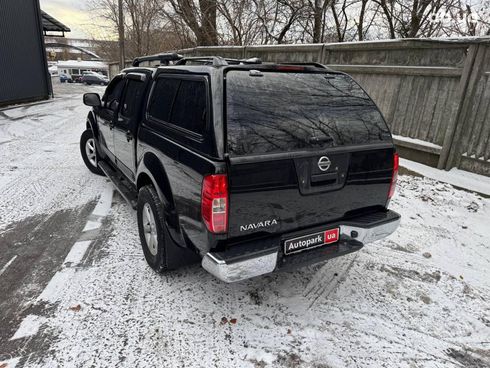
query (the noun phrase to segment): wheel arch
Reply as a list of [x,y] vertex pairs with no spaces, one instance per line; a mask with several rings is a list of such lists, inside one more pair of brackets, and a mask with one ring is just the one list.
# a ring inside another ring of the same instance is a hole
[[98,127],[96,123],[96,118],[94,113],[92,110],[88,113],[86,121],[86,129],[90,129],[94,133],[94,137],[98,138],[99,134],[98,129]]
[[166,218],[172,238],[180,244],[183,244],[183,240],[181,236],[179,221],[171,188],[166,171],[161,162],[156,155],[150,152],[146,152],[139,164],[136,177],[136,188],[139,192],[139,189],[146,185],[152,185],[156,190],[159,198],[164,205]]
[[151,184],[155,187],[161,200],[173,210],[175,209],[175,203],[173,199],[173,194],[167,174],[165,169],[158,157],[154,153],[148,152],[144,154],[143,158],[140,162],[137,172],[136,181],[136,186],[138,191],[143,185]]

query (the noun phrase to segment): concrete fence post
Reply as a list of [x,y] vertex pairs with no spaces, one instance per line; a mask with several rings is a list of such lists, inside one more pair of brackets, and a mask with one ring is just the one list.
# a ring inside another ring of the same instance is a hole
[[479,54],[479,44],[471,44],[468,48],[468,52],[465,61],[459,85],[458,102],[458,106],[455,118],[449,124],[446,131],[438,163],[438,168],[448,170],[457,165],[459,159],[458,155],[461,145],[462,134],[469,108],[473,99],[475,88],[481,69],[480,63],[478,59],[483,58],[483,54]]

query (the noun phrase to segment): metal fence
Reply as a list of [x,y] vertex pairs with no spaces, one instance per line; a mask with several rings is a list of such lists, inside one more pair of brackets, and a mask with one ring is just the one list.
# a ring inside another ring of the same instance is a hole
[[42,33],[41,18],[38,0],[32,1],[0,0],[0,106],[29,101],[47,99],[51,93],[51,82],[48,71]]
[[214,55],[236,58],[258,57],[267,62],[319,62],[337,70],[346,72],[353,76],[375,101],[383,113],[390,127],[401,155],[439,168],[448,169],[456,167],[490,176],[490,37],[436,40],[432,39],[415,39],[325,44],[254,46],[235,47],[199,47],[177,51],[186,56],[197,56]]

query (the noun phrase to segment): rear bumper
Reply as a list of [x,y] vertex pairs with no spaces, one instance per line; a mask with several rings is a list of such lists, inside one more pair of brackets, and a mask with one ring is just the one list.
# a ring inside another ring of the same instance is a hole
[[234,282],[269,273],[279,269],[293,268],[316,263],[357,251],[367,244],[385,238],[394,232],[400,223],[400,215],[393,211],[387,211],[355,218],[345,221],[340,221],[304,231],[288,234],[288,238],[314,232],[318,229],[323,229],[327,227],[340,227],[339,241],[332,245],[328,245],[291,255],[284,255],[282,248],[283,237],[271,237],[233,246],[225,252],[209,252],[202,258],[202,267],[219,279],[226,282]]

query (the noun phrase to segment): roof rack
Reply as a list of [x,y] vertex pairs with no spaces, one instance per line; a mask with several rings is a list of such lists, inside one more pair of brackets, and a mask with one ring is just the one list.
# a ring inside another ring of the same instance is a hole
[[328,67],[322,64],[314,62],[299,63],[291,62],[287,62],[283,63],[279,63],[282,65],[291,65],[308,66],[313,66],[319,68],[325,69],[329,69]]
[[260,64],[263,62],[259,58],[241,59],[224,58],[217,56],[197,56],[195,57],[186,57],[179,60],[175,65],[185,65],[189,62],[192,62],[206,65],[221,66],[231,65],[250,64]]
[[216,56],[197,56],[195,57],[185,57],[176,62],[176,65],[187,65],[189,61],[190,62],[207,65],[220,66],[228,65],[228,64],[224,58]]
[[163,54],[158,54],[146,56],[138,57],[133,60],[132,64],[134,67],[138,67],[142,62],[159,61],[161,66],[162,65],[168,65],[172,61],[177,61],[183,59],[182,55],[180,55],[176,53],[161,53]]
[[225,59],[228,63],[233,65],[240,64],[262,64],[262,60],[261,59],[257,57],[252,57],[254,58],[242,59]]

